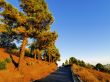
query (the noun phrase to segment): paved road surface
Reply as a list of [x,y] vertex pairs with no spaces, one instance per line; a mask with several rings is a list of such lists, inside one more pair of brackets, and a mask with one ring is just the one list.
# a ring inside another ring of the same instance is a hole
[[48,76],[47,77],[37,81],[33,81],[36,82],[73,82],[72,77],[72,76],[71,72],[70,67],[61,67],[59,68],[58,69],[58,70]]

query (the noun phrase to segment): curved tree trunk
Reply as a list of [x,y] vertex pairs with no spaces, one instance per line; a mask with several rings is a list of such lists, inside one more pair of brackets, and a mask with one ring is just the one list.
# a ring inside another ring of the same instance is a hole
[[20,70],[21,64],[22,59],[23,60],[25,53],[25,48],[27,44],[28,41],[26,36],[25,38],[24,36],[23,40],[20,50],[20,55],[18,63],[18,70]]

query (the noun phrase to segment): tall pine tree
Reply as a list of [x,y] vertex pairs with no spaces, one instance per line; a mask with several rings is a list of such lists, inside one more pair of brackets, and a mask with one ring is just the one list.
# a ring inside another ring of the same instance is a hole
[[[21,61],[23,60],[25,53],[25,48],[28,42],[28,38],[34,38],[38,39],[40,35],[40,34],[44,33],[44,34],[49,32],[50,30],[50,25],[53,23],[54,19],[53,21],[53,17],[52,15],[48,9],[48,7],[45,1],[43,0],[20,0],[20,6],[22,9],[22,11],[20,11],[10,4],[4,1],[5,0],[0,0],[0,8],[3,8],[3,12],[0,15],[3,17],[0,17],[0,18],[2,21],[2,23],[0,23],[0,32],[3,33],[7,33],[12,37],[16,36],[20,36],[22,41],[22,43],[19,54],[20,54],[20,56],[18,64],[18,68],[22,67],[21,66]],[[39,45],[41,44],[39,41]],[[41,37],[43,36],[42,34]]]

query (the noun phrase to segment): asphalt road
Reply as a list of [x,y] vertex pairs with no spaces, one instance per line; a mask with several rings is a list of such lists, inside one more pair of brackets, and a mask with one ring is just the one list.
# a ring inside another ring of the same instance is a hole
[[58,70],[48,76],[47,77],[40,80],[33,81],[36,82],[73,82],[72,75],[70,68],[71,67],[61,67],[59,68],[58,69]]

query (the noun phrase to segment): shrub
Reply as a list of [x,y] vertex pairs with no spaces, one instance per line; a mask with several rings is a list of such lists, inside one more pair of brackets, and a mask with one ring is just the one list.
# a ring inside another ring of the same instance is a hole
[[2,70],[6,69],[6,62],[4,61],[0,61],[0,70]]
[[33,62],[27,62],[26,65],[30,66],[34,64]]
[[7,58],[4,60],[8,63],[10,63],[12,61],[11,58]]
[[96,64],[95,69],[96,67],[96,70],[104,71],[104,67],[101,63],[97,63],[99,64]]
[[32,57],[34,56],[32,55],[31,52],[29,48],[28,47],[25,51],[25,56]]
[[13,54],[18,54],[19,50],[17,49],[8,49],[8,51],[7,49],[8,53]]

